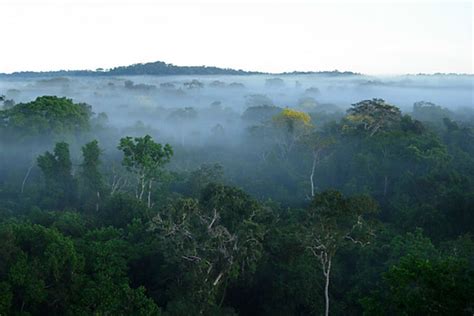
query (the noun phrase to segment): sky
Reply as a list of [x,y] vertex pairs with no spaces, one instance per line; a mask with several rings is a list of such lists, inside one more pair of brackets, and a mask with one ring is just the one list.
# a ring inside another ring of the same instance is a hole
[[439,72],[473,73],[473,1],[384,1],[252,0],[231,1],[221,0],[24,0],[0,0],[0,72],[87,69],[105,68],[160,60],[177,65],[203,65],[272,72],[294,71],[347,70],[370,74],[434,73]]

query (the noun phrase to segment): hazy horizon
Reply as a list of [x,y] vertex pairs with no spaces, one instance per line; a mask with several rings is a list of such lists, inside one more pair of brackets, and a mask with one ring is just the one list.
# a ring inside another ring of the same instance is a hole
[[[246,69],[227,67],[218,65],[214,65],[178,64],[180,65],[167,61],[157,60],[155,61],[145,61],[132,64],[122,64],[113,66],[109,68],[100,67],[94,68],[74,68],[76,69],[68,68],[57,69],[39,70],[18,70],[7,72],[0,72],[0,74],[4,74],[8,75],[12,74],[25,72],[42,73],[69,71],[102,71],[106,72],[117,67],[123,67],[132,66],[138,64],[145,64],[159,62],[164,62],[164,63],[180,67],[216,67],[221,69],[240,70],[247,72],[257,72],[263,75],[265,74],[270,75],[278,75],[296,73],[300,72],[302,73],[306,72],[310,73],[312,72],[316,73],[321,72],[352,72],[357,74],[380,77],[394,77],[408,75],[435,75],[437,74],[448,75],[452,74],[457,75],[461,75],[474,76],[474,72],[469,73],[463,72],[422,72],[400,73],[367,73],[354,71],[350,69],[311,69],[289,70],[281,72],[268,72],[257,69]],[[168,75],[172,77],[177,75]],[[198,75],[202,77],[207,75]],[[181,76],[189,76],[188,74]],[[144,76],[142,74],[137,76]]]

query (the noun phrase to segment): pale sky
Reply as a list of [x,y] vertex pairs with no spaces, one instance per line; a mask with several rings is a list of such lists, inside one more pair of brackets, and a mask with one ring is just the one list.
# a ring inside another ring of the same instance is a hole
[[204,65],[273,72],[300,70],[348,70],[370,74],[428,73],[443,72],[473,73],[473,2],[443,1],[314,1],[248,0],[239,1],[173,0],[0,0],[0,72],[33,70],[86,69],[105,68],[159,60],[178,65]]

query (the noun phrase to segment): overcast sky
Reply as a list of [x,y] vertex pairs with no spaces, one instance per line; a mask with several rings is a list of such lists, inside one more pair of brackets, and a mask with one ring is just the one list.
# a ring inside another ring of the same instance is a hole
[[179,65],[211,65],[249,70],[276,72],[298,70],[349,70],[371,74],[382,74],[450,72],[472,73],[473,37],[473,1],[395,1],[300,1],[258,0],[231,1],[179,0],[170,1],[142,0],[0,0],[0,72],[32,70],[87,69],[104,68],[158,60]]

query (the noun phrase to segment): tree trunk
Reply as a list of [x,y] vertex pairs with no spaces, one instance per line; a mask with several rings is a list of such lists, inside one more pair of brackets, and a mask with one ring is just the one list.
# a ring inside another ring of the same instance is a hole
[[330,257],[329,257],[326,271],[324,271],[324,275],[326,279],[325,288],[325,316],[328,316],[329,314],[329,291],[330,275],[332,258]]
[[317,156],[315,155],[313,155],[313,162],[310,176],[311,192],[311,197],[314,197],[314,179],[313,181],[314,175],[316,164]]
[[100,204],[100,193],[98,190],[96,193],[97,198],[96,205],[96,212],[99,212]]
[[141,175],[139,179],[140,185],[140,193],[138,197],[138,199],[141,201],[142,200],[145,189],[145,176],[143,175]]
[[29,167],[25,176],[22,183],[21,188],[21,194],[23,194],[25,185],[28,179],[32,169],[34,166],[34,162],[33,162],[30,167]]
[[219,282],[223,275],[223,274],[221,271],[213,283],[213,286],[216,286]]
[[151,192],[152,184],[152,180],[149,180],[148,187],[148,193],[147,202],[148,208],[151,208]]

